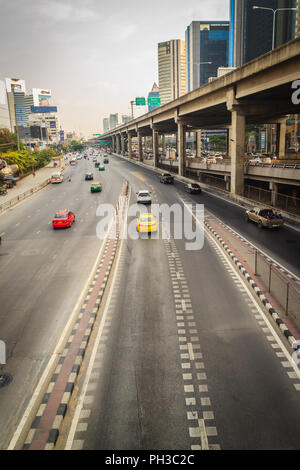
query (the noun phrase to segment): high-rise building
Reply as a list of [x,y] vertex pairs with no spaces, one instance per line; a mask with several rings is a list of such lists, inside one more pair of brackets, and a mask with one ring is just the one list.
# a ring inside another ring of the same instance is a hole
[[5,128],[10,129],[10,123],[8,107],[7,103],[6,92],[5,83],[1,81],[0,82],[0,128]]
[[110,130],[111,130],[117,127],[118,125],[118,113],[114,114],[110,114],[109,119],[109,126]]
[[131,122],[131,116],[129,115],[122,115],[122,124],[125,124],[129,122],[130,120]]
[[[229,61],[231,67],[238,67],[255,58],[271,50],[273,46],[273,22],[275,27],[274,47],[278,47],[283,44],[295,38],[296,12],[291,10],[278,10],[283,8],[295,8],[297,4],[297,0],[230,0],[230,56]],[[264,9],[269,8],[278,11],[274,14],[271,10]],[[254,6],[263,8],[253,8]]]
[[227,67],[229,64],[228,48],[229,44],[229,21],[193,21],[187,28],[185,33],[186,49],[186,71],[187,91],[189,92],[208,82],[209,78],[217,76],[217,71],[219,67]]
[[163,42],[158,44],[158,66],[159,88],[159,93],[161,100],[161,106],[173,100],[178,98],[186,93],[185,61],[185,42],[182,40],[169,40],[171,41]]
[[107,132],[108,130],[109,132],[109,118],[104,118],[103,121],[103,133]]
[[31,107],[35,105],[34,104],[33,95],[31,94],[27,94],[29,95],[25,95],[24,101],[26,117],[27,117],[27,122],[31,113]]
[[[152,88],[148,95],[148,99],[155,98],[160,98],[159,89],[156,83],[154,83]],[[150,112],[160,107],[160,105],[149,105],[148,103],[148,112]]]
[[23,80],[12,78],[6,78],[6,83],[7,99],[10,121],[11,132],[15,132],[16,126],[25,127],[27,124],[27,120],[25,108],[25,96],[26,90],[25,85],[25,81]]

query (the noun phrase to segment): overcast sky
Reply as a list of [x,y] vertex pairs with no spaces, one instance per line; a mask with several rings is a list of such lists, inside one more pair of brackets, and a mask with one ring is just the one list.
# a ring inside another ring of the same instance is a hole
[[102,120],[111,113],[130,114],[130,101],[138,96],[147,96],[154,82],[158,82],[157,43],[173,39],[184,39],[186,27],[194,20],[229,20],[229,0],[105,0],[0,0],[0,79],[8,78],[20,78],[26,80],[26,88],[47,88],[52,90],[52,104],[58,106],[62,127],[68,131],[75,130],[86,135],[102,131]]

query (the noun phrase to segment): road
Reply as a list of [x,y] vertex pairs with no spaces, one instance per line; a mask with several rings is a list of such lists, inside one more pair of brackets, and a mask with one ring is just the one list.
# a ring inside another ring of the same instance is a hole
[[[50,185],[2,215],[0,219],[1,232],[4,232],[0,256],[1,327],[0,338],[6,343],[7,353],[7,366],[1,368],[13,376],[13,381],[8,387],[1,389],[0,412],[0,448],[6,445],[11,430],[15,428],[46,365],[57,341],[75,305],[101,246],[102,241],[96,237],[96,226],[99,220],[95,215],[99,203],[104,202],[115,204],[118,198],[123,179],[122,175],[116,174],[108,175],[109,171],[105,172],[98,172],[90,161],[81,160],[76,167],[70,167],[65,174],[65,179],[62,184]],[[50,223],[56,210],[66,208],[73,210],[76,215],[76,222],[70,229],[54,231]],[[90,193],[90,181],[84,181],[84,172],[91,169],[103,184],[104,189],[102,193]],[[66,181],[71,174],[71,182]]]
[[[118,280],[111,288],[112,298],[108,306],[109,318],[103,339],[93,345],[97,350],[98,361],[90,364],[92,353],[87,357],[79,386],[84,405],[77,414],[79,419],[73,421],[66,448],[123,450],[154,449],[184,450],[201,448],[220,449],[299,449],[298,434],[300,430],[299,375],[292,367],[283,344],[246,287],[242,284],[214,243],[207,235],[202,251],[186,251],[184,240],[127,239],[123,241],[120,266],[116,273]],[[132,188],[131,204],[135,202],[135,193],[140,189],[151,189],[154,202],[172,204],[176,202],[181,203],[182,185],[163,186],[152,172],[116,158],[112,164],[113,171],[126,176]],[[206,204],[206,195],[198,200]],[[88,384],[85,392],[82,384]]]
[[[184,240],[170,238],[165,240],[144,237],[123,240],[108,291],[97,322],[106,321],[102,336],[98,336],[96,326],[82,369],[58,448],[147,450],[247,449],[299,449],[300,415],[300,374],[292,366],[287,349],[287,343],[283,342],[213,240],[206,234],[204,246],[200,251],[187,251]],[[239,221],[238,214],[243,210],[206,193],[193,198],[184,192],[182,184],[176,182],[174,186],[161,185],[157,174],[116,157],[111,157],[107,170],[99,174],[104,185],[103,193],[90,195],[88,182],[83,181],[83,175],[92,163],[83,160],[65,174],[72,173],[72,182],[46,188],[1,217],[1,231],[5,231],[5,240],[0,257],[1,337],[8,345],[8,361],[5,367],[14,377],[13,383],[0,391],[0,441],[3,448],[20,418],[64,326],[83,288],[101,244],[95,235],[98,220],[95,215],[98,202],[116,203],[124,179],[128,180],[131,188],[131,203],[135,203],[135,193],[141,189],[150,189],[154,203],[182,204],[182,197],[200,202],[221,217],[225,211],[237,230],[269,249],[275,256],[280,251],[281,237],[294,237],[299,243],[298,232],[286,228],[281,232],[262,233],[254,226]],[[72,229],[54,232],[48,224],[54,211],[64,206],[74,210],[77,220]],[[288,244],[280,257],[294,272],[299,268],[292,244]],[[95,349],[97,361],[91,363]]]

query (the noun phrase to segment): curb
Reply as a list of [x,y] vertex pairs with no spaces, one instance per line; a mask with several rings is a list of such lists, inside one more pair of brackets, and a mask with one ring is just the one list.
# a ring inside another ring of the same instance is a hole
[[227,245],[222,238],[208,223],[209,222],[204,221],[204,223],[207,228],[214,236],[222,246],[224,250],[227,253],[246,279],[248,283],[251,287],[261,302],[276,323],[281,332],[282,332],[294,350],[299,350],[300,346],[297,341],[287,327],[276,311],[265,296],[252,278],[242,264],[237,258]]

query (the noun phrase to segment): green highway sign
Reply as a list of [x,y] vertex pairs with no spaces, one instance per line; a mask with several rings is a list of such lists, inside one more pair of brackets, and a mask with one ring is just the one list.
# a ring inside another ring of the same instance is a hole
[[147,100],[148,105],[157,106],[161,104],[161,99],[158,97],[152,97],[148,98],[148,102]]
[[93,136],[100,136],[102,134],[93,134]]
[[135,101],[136,106],[145,106],[146,104],[146,99],[142,97],[138,97],[140,98],[136,98]]

